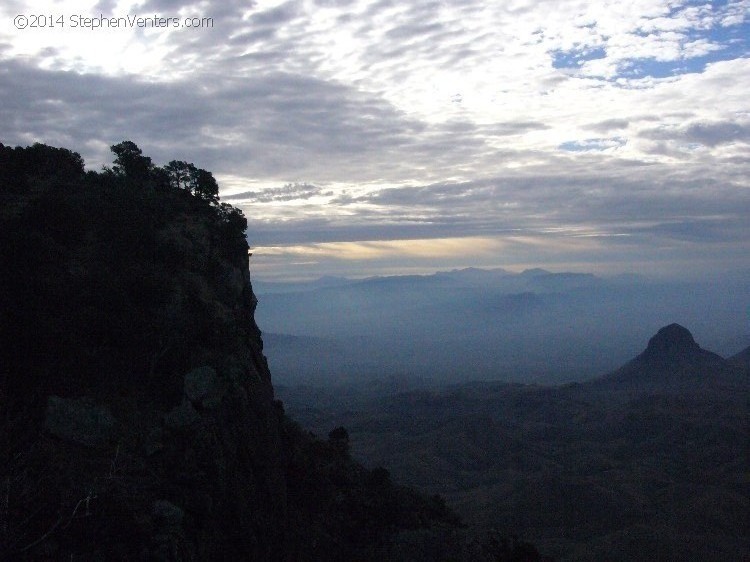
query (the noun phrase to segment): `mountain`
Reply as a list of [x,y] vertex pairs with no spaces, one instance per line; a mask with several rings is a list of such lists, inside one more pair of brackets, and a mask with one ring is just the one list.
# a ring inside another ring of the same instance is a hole
[[750,370],[750,346],[729,358],[729,362],[736,366],[738,366]]
[[678,324],[674,323],[660,329],[649,341],[645,351],[615,371],[590,383],[597,387],[630,392],[658,391],[675,392],[713,390],[747,387],[747,381],[733,364],[715,353],[703,349],[697,344],[689,330]]
[[[0,482],[4,483],[0,508],[0,561],[70,560],[248,560],[259,561],[494,560],[490,552],[468,537],[459,520],[439,496],[423,496],[394,482],[385,468],[366,469],[350,457],[348,431],[337,427],[323,440],[311,435],[285,414],[282,402],[277,401],[255,316],[257,301],[249,277],[244,213],[218,201],[218,188],[210,173],[178,160],[159,168],[130,141],[113,146],[115,165],[100,172],[85,171],[79,154],[38,144],[28,148],[0,146],[0,308],[4,316],[0,328]],[[438,557],[423,555],[435,544],[445,545]]]
[[342,287],[350,284],[353,282],[347,278],[332,276],[325,276],[313,281],[289,282],[268,282],[258,281],[254,282],[254,287],[258,293],[290,293],[312,291],[323,288]]
[[285,384],[324,383],[355,377],[366,379],[406,373],[439,382],[459,382],[473,379],[555,383],[585,380],[617,369],[642,350],[654,327],[662,326],[674,319],[691,328],[704,346],[723,355],[738,348],[737,336],[745,331],[747,318],[741,303],[750,302],[750,281],[743,279],[705,282],[649,281],[635,276],[608,278],[579,273],[555,273],[534,269],[521,273],[471,268],[424,275],[380,277],[358,280],[326,279],[316,282],[285,284],[253,283],[259,299],[258,322],[265,332],[321,340],[320,361],[310,361],[306,348],[275,339],[266,343],[276,380]]

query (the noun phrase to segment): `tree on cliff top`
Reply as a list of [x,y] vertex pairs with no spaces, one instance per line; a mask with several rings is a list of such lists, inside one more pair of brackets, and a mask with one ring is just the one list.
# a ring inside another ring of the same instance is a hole
[[[180,372],[205,350],[230,347],[247,335],[247,322],[237,321],[236,295],[223,294],[218,280],[230,277],[247,280],[246,220],[241,210],[218,200],[218,185],[211,173],[190,163],[174,161],[165,167],[158,167],[130,140],[113,145],[114,165],[99,172],[85,171],[82,157],[73,151],[37,144],[28,148],[0,146],[0,247],[0,301],[7,316],[1,336],[4,343],[0,356],[6,364],[29,373],[23,380],[15,380],[18,390],[76,388],[73,379],[83,384],[94,383],[105,360],[110,370],[120,357],[121,369],[136,377]],[[240,294],[244,290],[241,282],[232,289]]]

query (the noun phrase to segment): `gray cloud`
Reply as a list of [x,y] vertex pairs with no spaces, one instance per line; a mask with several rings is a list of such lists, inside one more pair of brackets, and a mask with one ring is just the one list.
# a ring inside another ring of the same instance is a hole
[[346,194],[332,201],[333,208],[351,206],[346,213],[316,217],[276,227],[272,222],[253,226],[252,239],[259,245],[272,243],[299,244],[311,240],[330,242],[353,240],[391,240],[424,238],[510,235],[572,237],[583,236],[608,237],[608,245],[637,244],[660,248],[670,241],[713,244],[723,243],[743,246],[747,244],[746,221],[750,213],[750,199],[741,189],[703,177],[666,178],[663,170],[643,166],[633,178],[629,162],[620,171],[605,178],[593,172],[589,175],[532,175],[528,177],[507,176],[467,182],[408,186],[385,189],[357,197]]
[[332,192],[326,192],[320,187],[306,183],[287,184],[279,188],[270,188],[257,191],[249,191],[222,197],[226,201],[241,200],[246,202],[255,203],[265,203],[277,201],[288,201],[309,199],[316,196],[326,195],[330,195]]
[[534,121],[519,121],[517,122],[496,123],[483,129],[487,135],[494,136],[510,136],[524,134],[528,132],[545,130],[549,128],[549,126],[543,123]]
[[408,40],[421,37],[435,33],[445,31],[445,25],[438,23],[415,23],[399,25],[390,29],[385,33],[385,37],[389,40]]
[[0,108],[5,142],[22,144],[36,140],[76,148],[94,167],[111,162],[106,147],[125,138],[133,140],[158,163],[179,157],[216,172],[277,181],[309,179],[314,182],[345,181],[397,181],[419,169],[441,174],[441,169],[470,164],[479,156],[490,154],[496,163],[514,151],[488,150],[485,138],[497,134],[509,135],[545,127],[541,123],[522,121],[479,127],[469,122],[452,121],[430,125],[405,114],[382,99],[341,84],[296,74],[275,72],[245,78],[201,72],[170,82],[140,81],[131,77],[112,77],[42,69],[18,60],[0,60],[0,71],[8,78],[0,84],[0,96],[5,102]]
[[30,138],[45,142],[79,147],[83,155],[98,161],[102,155],[92,153],[85,148],[92,140],[111,144],[124,138],[147,139],[150,146],[169,143],[176,137],[192,137],[199,128],[212,117],[212,111],[204,104],[194,103],[196,95],[161,85],[138,82],[123,78],[109,78],[93,75],[81,75],[71,72],[40,70],[16,61],[0,61],[0,71],[9,78],[0,84],[0,95],[4,102],[0,110],[6,140],[20,143]]
[[697,122],[681,127],[668,127],[648,129],[640,132],[640,136],[647,139],[668,141],[675,140],[700,144],[711,147],[738,141],[743,142],[750,142],[750,125],[731,121],[715,121],[713,122]]
[[99,0],[97,4],[94,6],[93,11],[95,13],[100,13],[106,16],[113,15],[113,11],[117,4],[116,0]]
[[[139,6],[140,10],[156,11],[156,13],[165,14],[176,15],[178,10],[191,7],[206,6],[206,2],[202,0],[146,0]],[[253,0],[248,0],[246,4],[248,8],[254,7],[255,3]],[[100,0],[106,2],[111,0]]]
[[[0,95],[5,102],[0,110],[7,142],[23,142],[27,138],[78,146],[84,155],[99,160],[101,155],[88,154],[84,145],[97,140],[108,145],[123,138],[144,139],[145,148],[158,158],[172,158],[175,152],[188,153],[183,157],[197,162],[203,158],[209,166],[261,176],[302,174],[307,170],[330,167],[333,162],[352,163],[352,167],[380,166],[386,162],[393,150],[411,151],[415,156],[448,141],[447,133],[438,133],[426,142],[416,142],[416,136],[428,130],[425,125],[407,117],[379,99],[361,95],[346,87],[303,76],[279,73],[255,76],[249,80],[200,75],[176,82],[156,83],[67,72],[41,70],[17,61],[0,61],[0,71],[9,78],[0,84]],[[243,139],[241,143],[222,141],[223,136]],[[207,136],[205,130],[215,131]]]
[[711,123],[699,123],[691,124],[685,131],[685,139],[692,142],[697,142],[711,147],[736,141],[746,142],[750,142],[750,125],[744,125],[734,122],[715,122]]
[[590,124],[585,126],[585,128],[591,130],[603,133],[609,132],[613,130],[619,130],[627,128],[630,122],[626,119],[609,119],[599,122]]
[[314,0],[316,5],[322,8],[346,8],[351,6],[355,4],[357,0]]
[[250,25],[267,26],[280,26],[293,20],[301,14],[301,4],[296,0],[290,0],[272,9],[264,11],[259,11],[250,18]]

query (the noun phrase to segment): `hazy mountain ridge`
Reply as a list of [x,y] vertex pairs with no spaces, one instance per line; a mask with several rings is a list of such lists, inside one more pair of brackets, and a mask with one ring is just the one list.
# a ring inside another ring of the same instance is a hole
[[[322,277],[312,281],[282,282],[254,281],[259,293],[289,293],[350,286],[371,287],[395,285],[423,287],[429,285],[465,287],[480,286],[492,286],[501,281],[507,291],[528,290],[535,286],[558,290],[562,288],[574,286],[588,286],[602,282],[602,279],[590,273],[579,273],[567,272],[555,273],[539,268],[529,269],[516,273],[500,268],[489,269],[469,267],[469,268],[439,271],[434,274],[377,276],[360,279],[351,279],[344,277]],[[629,276],[630,280],[641,278],[637,276]],[[616,281],[625,277],[613,277]]]
[[444,272],[425,276],[400,276],[336,282],[335,286],[319,287],[317,283],[295,284],[295,290],[258,282],[259,322],[266,332],[324,339],[321,356],[325,369],[313,368],[302,353],[286,345],[270,342],[267,350],[278,381],[292,385],[303,381],[321,384],[353,377],[377,378],[393,374],[405,374],[447,382],[487,379],[546,382],[582,381],[618,367],[638,352],[642,341],[660,327],[673,320],[699,328],[701,340],[729,355],[748,345],[750,335],[741,303],[750,301],[750,280],[738,276],[715,282],[648,281],[638,276],[598,277],[590,274],[560,273],[532,270],[518,274],[500,270],[469,269]]

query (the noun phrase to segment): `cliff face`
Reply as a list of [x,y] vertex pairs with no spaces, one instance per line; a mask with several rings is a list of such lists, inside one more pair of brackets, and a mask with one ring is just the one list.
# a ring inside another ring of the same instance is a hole
[[[396,538],[400,531],[455,529],[458,522],[439,498],[427,499],[391,483],[387,470],[369,472],[349,459],[345,430],[332,433],[328,442],[312,438],[286,417],[275,397],[254,313],[257,302],[250,285],[243,213],[218,201],[215,183],[208,173],[178,161],[159,169],[131,143],[115,145],[115,167],[100,173],[86,172],[78,154],[39,145],[25,149],[0,146],[0,301],[3,310],[0,390],[2,401],[0,477],[5,497],[0,508],[0,558],[11,560],[394,560],[410,549]],[[460,540],[452,552],[462,551]]]
[[243,218],[239,212],[172,183],[142,158],[149,176],[135,181],[126,170],[87,175],[75,154],[47,147],[12,150],[1,146],[2,152],[3,308],[7,313],[3,338],[3,482],[7,483],[8,501],[2,512],[1,551],[10,559],[153,559],[176,560],[242,559],[269,560],[284,542],[287,516],[286,473],[288,458],[282,436],[283,411],[273,402],[273,387],[253,316],[256,302],[249,280]]

